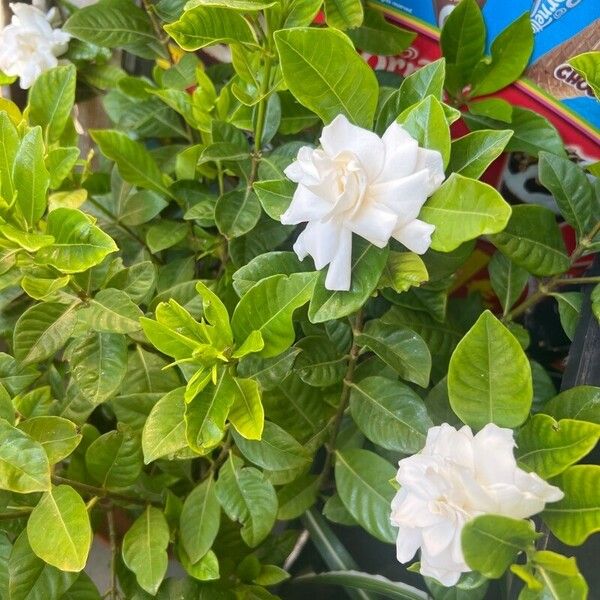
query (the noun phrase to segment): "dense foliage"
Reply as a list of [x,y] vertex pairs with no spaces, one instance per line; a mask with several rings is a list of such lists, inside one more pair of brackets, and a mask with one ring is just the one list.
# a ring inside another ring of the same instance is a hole
[[[80,10],[63,6],[64,30],[72,36],[64,65],[43,72],[30,89],[26,109],[0,98],[0,326],[6,342],[0,361],[0,597],[17,600],[101,597],[84,570],[94,533],[108,536],[113,552],[111,598],[275,598],[277,585],[289,577],[283,565],[306,529],[331,572],[313,580],[345,585],[352,597],[428,598],[484,598],[491,579],[522,581],[521,599],[585,598],[587,587],[574,560],[544,549],[549,532],[565,544],[579,545],[600,528],[600,466],[576,464],[594,448],[600,433],[600,389],[580,386],[558,395],[544,367],[528,358],[529,335],[518,319],[541,298],[555,296],[567,335],[575,334],[581,294],[561,291],[573,263],[600,247],[600,187],[596,179],[568,158],[556,129],[538,114],[487,96],[513,82],[524,69],[534,43],[527,15],[502,32],[484,57],[485,27],[476,1],[464,0],[448,19],[440,39],[444,56],[400,81],[377,77],[353,47],[376,53],[399,54],[413,38],[355,0],[324,1],[327,25],[311,27],[322,0],[148,0],[141,9],[129,0],[104,0]],[[351,549],[342,547],[326,521],[359,527],[382,542],[396,542],[390,514],[397,460],[422,450],[429,429],[443,423],[479,430],[489,423],[515,430],[517,463],[565,492],[534,521],[487,514],[470,521],[461,534],[464,556],[473,572],[463,576],[455,595],[430,578],[419,589],[357,572]],[[339,115],[380,135],[396,121],[424,147],[441,153],[447,178],[423,206],[419,218],[435,226],[430,249],[420,257],[394,240],[382,249],[354,237],[350,291],[330,291],[309,257],[300,262],[291,248],[302,227],[279,223],[297,186],[283,174],[302,146],[317,146],[322,127]],[[568,255],[553,212],[539,205],[510,206],[497,190],[477,179],[503,151],[520,151],[539,157],[540,181],[553,194],[562,216],[577,232],[577,248]],[[488,270],[502,309],[495,317],[477,294],[453,298],[458,272],[482,237],[496,247]],[[74,101],[100,92],[112,128],[88,131],[97,149],[82,157]],[[233,63],[207,66],[195,51],[219,43],[229,44]],[[146,75],[130,75],[110,59],[112,48],[146,60]],[[179,560],[186,578],[165,579],[169,555]],[[472,132],[452,141],[449,126],[462,117]],[[600,314],[600,293],[593,293],[594,309]],[[530,295],[519,301],[530,278]]]

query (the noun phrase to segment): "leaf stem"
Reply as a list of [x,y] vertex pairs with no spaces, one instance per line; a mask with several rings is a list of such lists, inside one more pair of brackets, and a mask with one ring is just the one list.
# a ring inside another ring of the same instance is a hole
[[0,521],[26,517],[32,512],[33,508],[27,507],[17,510],[13,510],[5,512],[0,512]]
[[[360,351],[359,347],[354,340],[349,355],[348,365],[343,382],[343,387],[337,409],[332,421],[331,432],[326,447],[327,454],[324,465],[318,480],[318,489],[322,489],[326,486],[333,459],[337,437],[339,433],[344,414],[348,406],[353,379]],[[364,315],[361,308],[356,314],[353,330],[354,339],[362,331]]]
[[63,484],[68,485],[81,492],[102,498],[107,498],[126,503],[145,506],[149,503],[158,507],[162,507],[162,503],[150,501],[142,498],[109,491],[105,489],[62,477],[54,475],[52,477],[52,481],[55,485],[59,485]]
[[118,553],[116,534],[114,519],[113,507],[111,506],[107,513],[107,520],[109,535],[109,539],[111,551],[110,574],[111,575],[110,582],[110,588],[108,592],[108,597],[112,600],[117,600],[118,596],[117,579],[117,573],[116,569],[117,565],[117,551]]

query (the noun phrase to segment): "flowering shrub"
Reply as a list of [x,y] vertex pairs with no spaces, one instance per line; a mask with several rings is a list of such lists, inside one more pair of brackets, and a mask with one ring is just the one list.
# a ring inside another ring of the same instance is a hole
[[[101,598],[86,570],[93,536],[111,543],[109,598],[262,599],[290,597],[302,584],[327,583],[353,598],[481,599],[500,592],[523,599],[585,599],[589,588],[574,559],[546,547],[582,545],[600,526],[600,466],[579,463],[594,448],[600,434],[599,389],[586,385],[557,393],[545,366],[533,360],[525,315],[540,299],[555,297],[567,336],[575,333],[582,296],[561,286],[598,280],[568,277],[573,264],[600,247],[598,164],[582,167],[569,160],[556,129],[538,114],[487,96],[516,80],[528,61],[534,39],[526,16],[500,34],[485,57],[483,20],[476,0],[463,0],[447,19],[440,39],[444,56],[400,81],[375,74],[354,49],[398,55],[413,38],[355,0],[145,0],[142,9],[129,0],[103,0],[82,8],[63,2],[59,14],[13,4],[15,16],[1,34],[0,69],[29,91],[27,107],[0,98],[0,266],[3,348],[0,358],[0,598],[21,599]],[[539,158],[539,182],[552,193],[561,216],[576,230],[576,248],[568,255],[553,211],[538,205],[510,206],[496,189],[478,179],[502,151],[520,151]],[[455,295],[477,243],[494,249],[488,270],[499,304],[477,294]],[[385,560],[396,558],[425,577],[417,579],[396,562],[392,579],[361,572],[353,545],[340,542],[348,525]],[[74,103],[99,94],[111,128],[85,130]],[[211,64],[196,51],[216,45],[231,63]],[[597,53],[580,62],[593,87],[598,85]],[[450,126],[461,118],[472,132],[452,140]],[[321,558],[299,559],[309,538]],[[599,287],[592,294],[592,309],[600,315]],[[327,25],[311,25],[323,5]],[[169,559],[180,566],[167,574]]]

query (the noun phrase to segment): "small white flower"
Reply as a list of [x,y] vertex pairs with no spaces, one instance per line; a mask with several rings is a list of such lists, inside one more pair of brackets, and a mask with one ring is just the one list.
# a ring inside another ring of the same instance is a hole
[[20,77],[19,85],[23,90],[30,87],[41,73],[58,65],[57,57],[64,53],[67,49],[70,37],[66,32],[53,28],[52,24],[56,16],[56,10],[52,9],[46,13],[36,7],[22,3],[11,3],[10,6],[14,14],[10,23],[0,33],[0,69],[7,75]]
[[378,247],[385,247],[392,236],[412,251],[421,254],[429,248],[434,226],[418,220],[419,211],[427,199],[444,181],[443,161],[439,152],[418,147],[417,141],[400,125],[393,123],[381,137],[370,131],[351,124],[344,115],[339,115],[321,131],[321,148],[301,147],[296,160],[285,171],[286,176],[298,185],[290,205],[280,219],[283,224],[309,223],[294,244],[294,250],[301,260],[308,255],[313,257],[317,270],[329,265],[325,286],[331,290],[350,290],[352,233],[359,235]]
[[397,558],[402,564],[410,561],[421,548],[421,574],[434,578],[446,586],[456,585],[461,574],[470,570],[464,559],[461,546],[461,532],[465,523],[477,516],[490,513],[515,518],[525,518],[542,511],[546,502],[556,502],[564,496],[559,488],[550,485],[534,473],[528,473],[518,467],[512,451],[515,444],[512,430],[489,424],[475,435],[467,425],[459,430],[447,424],[429,429],[425,447],[421,452],[400,461],[396,479],[401,487],[392,502],[391,522],[399,528],[397,539]]

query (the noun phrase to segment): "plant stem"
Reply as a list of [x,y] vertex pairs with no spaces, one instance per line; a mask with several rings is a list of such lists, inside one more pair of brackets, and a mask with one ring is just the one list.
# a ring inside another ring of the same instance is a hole
[[556,281],[556,286],[577,285],[583,285],[600,283],[600,276],[594,276],[592,277],[583,277],[563,278]]
[[14,510],[0,513],[0,520],[7,520],[26,517],[32,512],[33,508],[24,507],[24,508],[18,510]]
[[[349,355],[348,365],[343,382],[343,386],[337,410],[333,418],[331,432],[326,447],[327,454],[323,468],[319,477],[318,488],[321,489],[326,485],[331,468],[336,441],[340,430],[343,417],[349,402],[351,389],[353,378],[357,363],[360,349],[354,340]],[[363,325],[363,313],[361,308],[356,314],[353,330],[354,338],[362,331]]]
[[142,0],[142,3],[151,23],[155,33],[166,54],[166,57],[169,61],[171,65],[174,64],[168,43],[168,36],[164,36],[162,28],[156,18],[154,7],[149,0]]
[[52,477],[52,481],[55,485],[59,485],[63,484],[71,486],[81,492],[102,498],[110,498],[117,501],[144,506],[150,503],[155,506],[162,507],[162,504],[137,497],[109,491],[101,488],[76,481],[58,476],[54,475]]
[[111,579],[110,583],[109,596],[111,600],[117,600],[118,591],[117,590],[117,575],[116,571],[117,555],[118,550],[117,545],[116,532],[114,522],[114,518],[113,507],[111,506],[107,513],[107,519],[111,552],[111,558],[110,567]]

